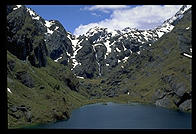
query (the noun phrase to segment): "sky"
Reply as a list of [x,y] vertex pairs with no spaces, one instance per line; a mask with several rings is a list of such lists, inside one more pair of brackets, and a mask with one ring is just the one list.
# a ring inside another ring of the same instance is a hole
[[43,18],[47,20],[58,20],[64,26],[65,30],[71,32],[72,34],[79,35],[86,33],[89,29],[96,26],[108,28],[112,30],[121,30],[127,27],[135,28],[140,29],[152,29],[160,25],[167,19],[173,16],[179,10],[182,5],[26,5],[26,7],[29,7],[35,11],[39,15]]

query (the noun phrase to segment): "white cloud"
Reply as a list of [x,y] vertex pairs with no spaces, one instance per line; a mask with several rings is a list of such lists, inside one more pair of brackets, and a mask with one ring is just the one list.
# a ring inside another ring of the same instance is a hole
[[[141,6],[137,6],[133,8],[127,8],[127,6],[125,6],[126,8],[109,7],[114,9],[109,19],[105,19],[99,22],[92,23],[85,25],[81,25],[77,28],[75,29],[74,34],[79,35],[86,33],[89,29],[96,26],[110,28],[108,29],[114,30],[116,29],[121,30],[124,28],[128,27],[142,29],[151,29],[156,27],[160,25],[167,19],[171,17],[180,9],[181,5],[167,5],[163,6],[157,5],[145,5]],[[88,10],[104,9],[102,6],[93,6]],[[105,9],[106,9],[107,6],[105,6]]]
[[97,17],[98,17],[102,16],[98,14],[93,12],[93,13],[90,14]]
[[88,10],[92,11],[96,10],[101,11],[105,13],[109,13],[111,9],[112,10],[120,9],[129,8],[129,6],[123,5],[96,5],[94,6],[88,6],[84,7],[84,10]]

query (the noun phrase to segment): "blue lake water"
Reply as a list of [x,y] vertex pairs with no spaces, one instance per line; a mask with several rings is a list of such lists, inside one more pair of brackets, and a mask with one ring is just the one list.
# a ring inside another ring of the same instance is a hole
[[109,102],[107,105],[99,104],[92,104],[81,107],[75,110],[73,110],[72,114],[69,120],[46,124],[38,126],[36,126],[36,128],[40,128],[61,129],[191,129],[192,127],[192,115],[189,113],[177,112],[179,111],[165,109],[163,108],[150,105],[134,104],[118,104]]

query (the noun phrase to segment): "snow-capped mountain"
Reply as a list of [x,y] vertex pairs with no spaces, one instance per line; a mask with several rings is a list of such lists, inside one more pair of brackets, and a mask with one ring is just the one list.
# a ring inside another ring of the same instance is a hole
[[188,10],[191,6],[182,6],[182,8],[173,16],[167,20],[161,25],[154,29],[145,30],[141,30],[133,28],[128,27],[122,30],[111,30],[107,28],[102,28],[97,26],[93,28],[89,29],[87,33],[78,37],[79,38],[73,38],[71,39],[74,52],[73,61],[73,67],[72,69],[76,75],[87,77],[82,73],[80,72],[89,72],[88,68],[87,68],[82,71],[80,70],[86,67],[88,63],[85,62],[86,58],[82,59],[82,58],[77,59],[77,57],[81,57],[82,55],[83,49],[87,49],[92,50],[87,53],[86,52],[85,56],[91,56],[90,57],[95,60],[91,60],[93,66],[95,66],[94,68],[88,67],[92,69],[89,70],[96,70],[98,77],[99,76],[103,74],[103,70],[107,70],[106,68],[114,67],[118,65],[120,63],[124,63],[127,61],[131,54],[135,53],[136,54],[141,54],[143,50],[148,49],[151,45],[165,34],[169,32],[174,28],[176,23],[183,17],[183,13]]
[[24,6],[17,5],[8,10],[11,12],[20,12],[20,10],[23,10],[23,19],[25,22],[25,15],[30,17],[35,26],[40,32],[36,34],[42,34],[47,48],[47,53],[54,61],[65,65],[69,65],[74,73],[78,76],[88,78],[104,75],[106,71],[107,72],[111,70],[111,68],[115,67],[119,64],[124,64],[129,59],[132,54],[141,55],[142,51],[150,48],[153,44],[155,42],[165,34],[169,32],[174,28],[176,24],[183,16],[183,14],[192,6],[184,6],[172,17],[168,19],[161,25],[154,29],[145,30],[141,30],[133,28],[128,27],[122,30],[111,30],[107,28],[102,28],[97,26],[88,30],[88,32],[83,35],[77,37],[66,31],[60,22],[56,20],[45,20],[37,14],[31,9]]

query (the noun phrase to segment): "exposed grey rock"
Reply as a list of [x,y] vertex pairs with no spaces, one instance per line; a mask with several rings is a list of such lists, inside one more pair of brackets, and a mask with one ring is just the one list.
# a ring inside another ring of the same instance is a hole
[[21,83],[22,83],[26,86],[30,88],[33,88],[34,86],[34,82],[32,78],[26,71],[21,71],[23,72],[17,72],[16,76],[19,81],[21,81]]
[[190,99],[185,101],[179,105],[179,109],[182,111],[188,111],[192,109],[192,99]]
[[[46,27],[42,24],[45,21],[40,17],[39,21],[37,21],[33,20],[26,7],[22,5],[22,7],[16,10],[12,11],[8,11],[7,20],[7,33],[8,43],[7,47],[8,51],[12,53],[14,55],[21,60],[26,61],[27,59],[30,61],[31,65],[38,67],[46,66],[47,61],[46,58],[47,54],[47,50],[43,36],[46,31]],[[28,24],[33,24],[31,25]]]
[[[65,56],[67,56],[66,52],[68,52],[70,55],[73,54],[72,44],[70,40],[67,36],[67,32],[66,31],[60,22],[56,20],[55,21],[54,19],[53,24],[50,29],[54,31],[52,35],[46,37],[46,44],[48,48],[49,53],[48,51],[50,57],[54,60],[55,60],[61,56],[62,54],[64,58]],[[66,63],[67,60],[67,57],[66,59],[65,57],[66,61],[63,62],[63,64]],[[59,28],[57,30],[53,30],[57,27]]]
[[183,96],[177,97],[179,98],[177,102],[176,103],[176,104],[179,108],[179,105],[183,103],[183,102],[187,100],[192,99],[192,98],[191,94],[188,93],[184,93]]
[[12,83],[14,82],[12,79],[7,76],[7,82]]
[[184,92],[185,94],[186,89],[184,85],[182,84],[179,85],[178,83],[178,87],[175,91],[175,93],[179,96],[183,96]]
[[7,62],[8,68],[11,70],[9,71],[13,71],[14,68],[16,63],[13,61],[11,60]]
[[164,98],[156,101],[155,104],[157,106],[159,106],[167,108],[171,105],[171,100],[167,97],[165,96]]
[[23,116],[22,115],[20,112],[17,112],[13,113],[9,113],[10,115],[17,119],[19,119]]
[[9,108],[12,112],[16,112],[17,111],[17,107],[15,106]]
[[58,120],[62,120],[70,118],[69,114],[66,112],[59,112],[55,110],[57,109],[54,109],[53,112],[53,118],[58,121]]
[[26,111],[25,114],[25,116],[27,120],[27,122],[31,122],[32,118],[32,115],[30,111]]
[[160,89],[155,92],[153,97],[155,100],[163,98],[165,95],[164,91]]
[[23,112],[27,112],[28,110],[25,106],[21,106],[19,107],[20,106],[16,107],[18,111],[19,110]]

